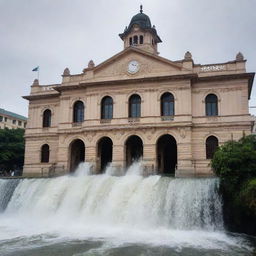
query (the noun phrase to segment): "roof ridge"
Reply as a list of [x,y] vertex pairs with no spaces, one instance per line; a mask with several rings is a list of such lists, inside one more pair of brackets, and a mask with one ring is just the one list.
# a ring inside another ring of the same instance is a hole
[[10,111],[6,110],[2,108],[0,108],[0,114],[7,115],[8,115],[15,118],[24,120],[25,122],[27,119],[27,117],[20,115]]

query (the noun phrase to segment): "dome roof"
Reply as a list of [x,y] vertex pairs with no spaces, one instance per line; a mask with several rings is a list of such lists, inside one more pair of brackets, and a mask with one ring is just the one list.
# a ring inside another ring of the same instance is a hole
[[123,33],[119,34],[120,37],[123,41],[123,38],[129,34],[131,32],[132,28],[134,25],[138,25],[142,30],[150,32],[155,38],[156,42],[162,42],[160,38],[157,34],[157,32],[154,25],[153,27],[152,27],[150,19],[145,13],[144,15],[142,8],[142,4],[140,7],[140,13],[137,14],[133,16],[127,29],[127,27],[126,27]]
[[139,26],[143,29],[150,29],[152,27],[151,24],[150,18],[145,14],[141,12],[142,13],[139,13],[132,17],[131,21],[129,25],[128,30],[134,25],[135,25],[135,24]]

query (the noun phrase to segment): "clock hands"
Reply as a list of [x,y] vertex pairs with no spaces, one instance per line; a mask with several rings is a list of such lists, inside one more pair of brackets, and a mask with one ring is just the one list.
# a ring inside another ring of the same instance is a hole
[[136,62],[138,61],[131,61],[128,66],[128,72],[130,72],[132,74],[136,73],[139,69],[139,63]]

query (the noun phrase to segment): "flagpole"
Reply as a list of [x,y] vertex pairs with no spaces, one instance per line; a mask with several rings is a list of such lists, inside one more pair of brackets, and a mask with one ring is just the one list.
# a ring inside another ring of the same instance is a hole
[[40,67],[38,66],[35,68],[31,70],[37,72],[37,79],[39,82],[39,73]]

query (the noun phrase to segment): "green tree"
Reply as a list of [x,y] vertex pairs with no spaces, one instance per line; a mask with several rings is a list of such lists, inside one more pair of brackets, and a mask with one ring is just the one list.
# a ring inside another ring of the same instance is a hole
[[256,233],[256,135],[250,135],[242,138],[238,141],[230,141],[221,146],[215,153],[211,163],[216,175],[220,177],[220,190],[223,196],[224,210],[224,219],[227,226],[231,231],[242,232],[255,235]]
[[256,177],[256,135],[250,135],[240,139],[239,141],[231,141],[227,142],[216,151],[212,160],[212,166],[215,171],[216,175],[224,179],[229,179],[229,181],[235,185],[244,181],[251,178]]
[[0,171],[4,171],[8,173],[10,170],[21,169],[22,169],[24,162],[24,129],[9,129],[5,128],[7,129],[0,129]]

